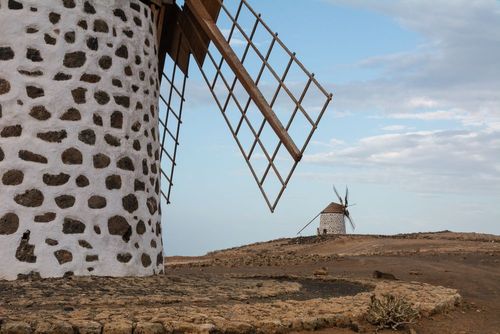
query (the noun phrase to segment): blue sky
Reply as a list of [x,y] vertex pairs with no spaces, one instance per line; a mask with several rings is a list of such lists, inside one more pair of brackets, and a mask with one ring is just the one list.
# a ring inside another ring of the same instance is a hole
[[[274,214],[270,213],[215,103],[210,103],[210,96],[195,67],[191,68],[171,204],[163,209],[164,242],[167,255],[198,255],[213,250],[259,241],[292,236],[334,198],[332,184],[340,188],[349,186],[352,202],[358,203],[351,211],[357,225],[355,233],[387,234],[438,230],[471,231],[500,234],[500,57],[500,2],[492,0],[409,0],[405,1],[317,0],[300,1],[280,0],[248,0],[301,60],[334,95],[334,99]],[[316,227],[313,223],[302,235],[314,234]]]

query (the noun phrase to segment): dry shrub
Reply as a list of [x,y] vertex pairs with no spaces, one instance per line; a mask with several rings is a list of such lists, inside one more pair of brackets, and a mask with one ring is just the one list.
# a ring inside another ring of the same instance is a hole
[[396,330],[405,325],[414,323],[419,318],[419,312],[409,303],[401,297],[389,294],[385,294],[379,297],[372,295],[368,311],[366,317],[367,321],[372,324],[378,326],[378,329],[389,328]]

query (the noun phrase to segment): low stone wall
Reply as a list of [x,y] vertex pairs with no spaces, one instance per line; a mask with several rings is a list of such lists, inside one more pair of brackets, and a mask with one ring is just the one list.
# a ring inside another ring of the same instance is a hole
[[[0,307],[1,334],[27,333],[100,334],[143,333],[281,333],[303,330],[312,330],[330,327],[357,327],[368,310],[371,295],[389,293],[402,296],[416,307],[423,316],[453,308],[461,299],[456,290],[414,282],[362,280],[353,282],[373,288],[371,292],[363,292],[350,296],[331,298],[318,298],[306,300],[292,300],[287,297],[301,289],[292,276],[288,279],[238,278],[225,276],[216,278],[198,277],[168,277],[130,278],[119,280],[107,279],[73,278],[77,281],[67,282],[54,279],[54,285],[63,286],[55,290],[47,289],[46,282],[32,281],[9,283],[13,291],[25,291],[22,297]],[[337,281],[333,278],[315,279],[318,284]],[[8,285],[2,284],[2,289],[9,289]]]

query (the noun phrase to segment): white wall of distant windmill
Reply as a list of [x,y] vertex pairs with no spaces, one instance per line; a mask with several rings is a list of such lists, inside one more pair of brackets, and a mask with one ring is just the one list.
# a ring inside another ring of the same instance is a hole
[[317,231],[318,235],[329,234],[346,234],[345,218],[344,211],[344,207],[336,203],[332,203],[322,211],[320,215],[320,223]]
[[343,214],[331,213],[328,213],[320,215],[320,225],[318,229],[318,235],[325,234],[346,234],[345,219]]

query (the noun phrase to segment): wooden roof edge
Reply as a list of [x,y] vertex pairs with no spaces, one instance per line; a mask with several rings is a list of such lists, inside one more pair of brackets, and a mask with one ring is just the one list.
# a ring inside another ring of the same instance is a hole
[[345,209],[346,208],[342,205],[334,202],[332,202],[321,212],[322,214],[327,213],[340,213],[340,214],[344,213]]

